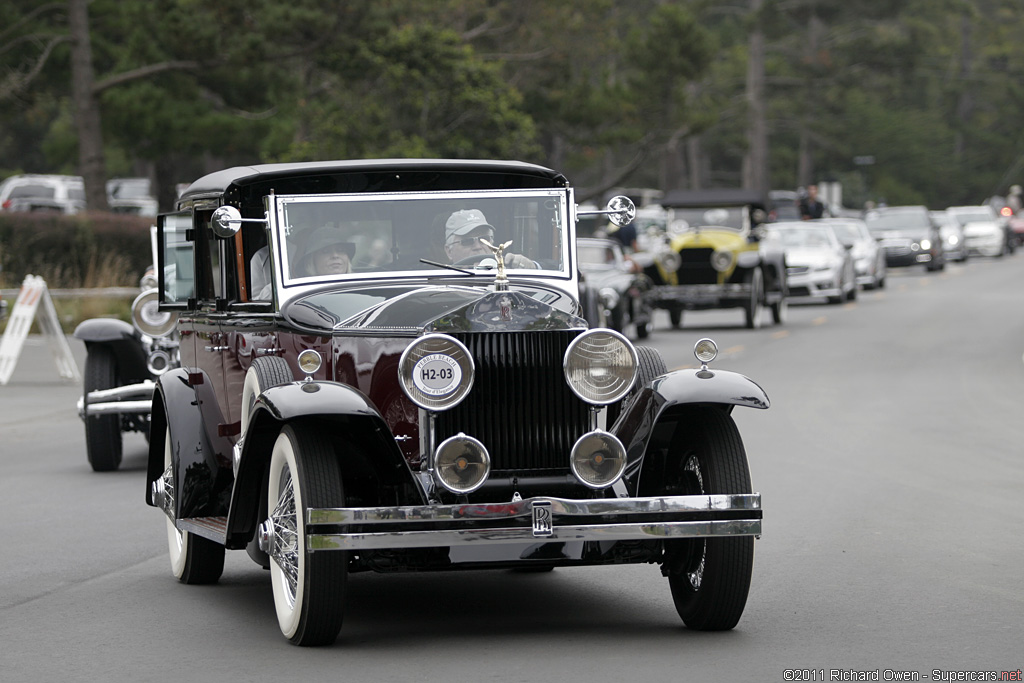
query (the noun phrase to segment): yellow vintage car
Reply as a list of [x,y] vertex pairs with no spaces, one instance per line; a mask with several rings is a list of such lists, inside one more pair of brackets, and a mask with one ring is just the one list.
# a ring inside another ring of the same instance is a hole
[[746,328],[755,329],[761,327],[764,310],[770,309],[775,324],[784,323],[787,307],[787,292],[785,258],[780,249],[761,242],[761,226],[768,218],[770,207],[768,199],[759,193],[737,190],[713,190],[696,192],[668,192],[662,202],[668,213],[666,231],[650,245],[644,271],[655,282],[647,297],[653,307],[668,310],[673,327],[680,327],[684,310],[743,308]]

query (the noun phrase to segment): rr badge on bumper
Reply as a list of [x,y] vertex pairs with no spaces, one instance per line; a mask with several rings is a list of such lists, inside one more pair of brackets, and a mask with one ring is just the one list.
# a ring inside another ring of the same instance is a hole
[[552,514],[551,505],[551,501],[533,501],[532,506],[533,537],[548,537],[553,535]]

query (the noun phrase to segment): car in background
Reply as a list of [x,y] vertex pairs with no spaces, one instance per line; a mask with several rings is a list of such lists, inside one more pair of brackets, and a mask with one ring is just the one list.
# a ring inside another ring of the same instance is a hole
[[0,210],[26,212],[53,212],[67,214],[75,214],[86,209],[84,182],[81,176],[37,174],[25,174],[8,177],[0,185]]
[[853,262],[857,283],[867,290],[885,287],[887,272],[887,267],[885,254],[879,243],[871,234],[863,220],[856,218],[845,217],[820,219],[813,222],[821,222],[831,226],[842,243],[849,247]]
[[770,308],[775,324],[784,323],[787,306],[787,292],[785,258],[782,251],[761,243],[763,227],[769,216],[770,202],[766,194],[743,190],[709,190],[705,191],[675,191],[667,193],[661,203],[669,210],[666,232],[649,242],[647,256],[634,255],[654,284],[648,296],[653,307],[667,310],[673,327],[680,327],[684,310],[743,308],[746,328],[760,328],[764,309]]
[[769,216],[769,222],[793,221],[802,219],[801,211],[799,206],[800,196],[798,192],[789,190],[773,190],[769,192],[769,198],[771,202],[771,210]]
[[947,262],[951,261],[964,262],[968,260],[970,253],[967,246],[966,239],[962,225],[957,221],[946,211],[930,211],[931,218],[938,224],[945,258]]
[[887,266],[892,267],[902,267],[923,264],[928,271],[942,271],[945,265],[941,234],[938,227],[925,206],[895,206],[872,209],[865,214],[864,220],[871,234],[878,240],[885,253]]
[[959,206],[947,208],[946,213],[955,222],[962,227],[967,248],[970,254],[994,257],[1001,257],[1011,251],[1011,240],[1005,223],[990,205],[977,205],[975,206]]
[[831,305],[856,300],[858,287],[852,254],[852,244],[848,247],[841,241],[832,225],[819,220],[782,222],[771,224],[766,228],[764,240],[766,244],[778,244],[785,254],[789,297],[826,298]]
[[651,287],[650,279],[638,269],[634,262],[624,257],[621,243],[613,239],[577,238],[577,250],[580,268],[589,284],[596,289],[605,311],[607,326],[619,332],[625,332],[629,324],[634,326],[637,338],[644,339],[648,337],[651,323],[651,310],[645,296]]
[[[247,166],[225,169],[196,180],[157,222],[160,308],[178,314],[181,364],[160,376],[153,397],[145,499],[163,517],[171,574],[183,584],[217,583],[224,570],[226,549],[243,550],[268,571],[275,616],[283,636],[296,645],[329,645],[342,628],[348,574],[497,569],[545,571],[560,567],[660,565],[682,622],[697,630],[731,630],[743,613],[752,574],[754,537],[761,533],[761,497],[752,491],[742,439],[731,413],[737,406],[769,408],[764,390],[743,375],[710,365],[718,350],[707,338],[694,345],[698,367],[668,371],[657,349],[635,346],[619,332],[589,327],[580,314],[574,189],[563,173],[531,164],[498,160],[369,159]],[[345,245],[349,268],[320,270],[318,246]],[[266,247],[270,266],[268,292],[252,295],[253,259]],[[160,608],[207,618],[194,593]],[[624,198],[604,212],[613,222],[632,220],[633,204]],[[167,277],[182,264],[181,243],[188,246],[188,269]]]
[[[85,343],[86,357],[82,397],[77,402],[78,415],[84,422],[87,458],[94,472],[117,471],[122,461],[123,432],[139,432],[149,437],[151,403],[156,380],[169,370],[179,366],[179,337],[176,328],[176,314],[159,310],[158,278],[153,267],[149,268],[140,280],[140,292],[131,305],[131,324],[115,318],[93,318],[82,321],[73,332],[73,336]],[[156,227],[151,234],[155,256]]]
[[158,203],[152,192],[150,179],[142,177],[130,177],[128,178],[114,178],[107,181],[106,190],[109,209],[113,212],[147,216],[156,216],[158,212]]

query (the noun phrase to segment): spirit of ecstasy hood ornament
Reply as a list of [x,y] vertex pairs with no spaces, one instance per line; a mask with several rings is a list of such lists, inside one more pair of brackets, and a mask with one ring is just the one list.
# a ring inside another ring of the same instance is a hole
[[508,288],[508,280],[506,276],[506,272],[503,252],[507,248],[512,245],[512,241],[508,241],[502,244],[496,246],[487,241],[486,239],[480,238],[480,242],[482,243],[492,251],[497,265],[497,273],[495,281],[495,291],[506,291]]

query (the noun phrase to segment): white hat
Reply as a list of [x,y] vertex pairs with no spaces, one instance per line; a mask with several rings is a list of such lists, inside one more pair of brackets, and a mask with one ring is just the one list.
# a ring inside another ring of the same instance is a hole
[[460,210],[453,213],[446,222],[446,243],[451,242],[454,237],[459,237],[468,234],[477,228],[482,227],[488,227],[493,231],[494,227],[488,223],[483,213],[477,209],[469,209],[467,210]]

